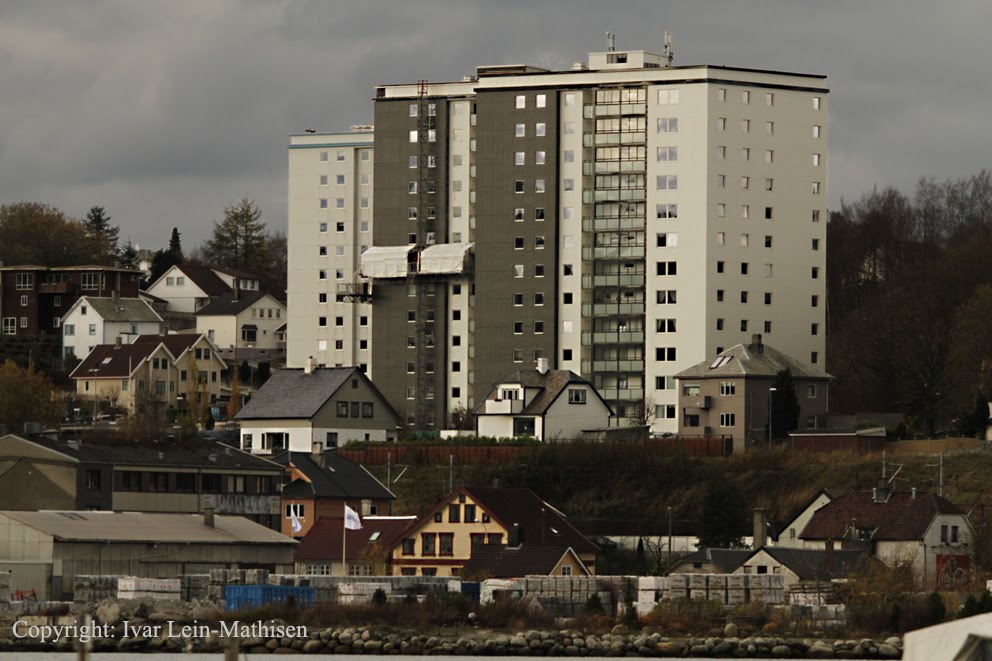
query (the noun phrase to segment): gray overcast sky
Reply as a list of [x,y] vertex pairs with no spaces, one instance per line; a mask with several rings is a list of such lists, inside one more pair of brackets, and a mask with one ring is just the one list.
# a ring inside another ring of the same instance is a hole
[[256,198],[271,228],[285,229],[288,134],[306,129],[339,130],[372,120],[372,87],[377,83],[456,80],[479,64],[528,63],[561,69],[605,46],[605,30],[616,31],[618,48],[660,50],[665,29],[674,32],[676,64],[720,64],[827,74],[830,96],[830,205],[857,197],[874,185],[894,185],[909,194],[920,176],[961,177],[988,166],[988,118],[992,89],[988,81],[992,4],[985,0],[768,0],[611,0],[353,0],[88,0],[3,0],[0,10],[0,203],[40,200],[81,218],[91,205],[103,205],[126,237],[152,248],[165,246],[171,226],[179,226],[187,250],[204,240],[226,204],[246,193]]

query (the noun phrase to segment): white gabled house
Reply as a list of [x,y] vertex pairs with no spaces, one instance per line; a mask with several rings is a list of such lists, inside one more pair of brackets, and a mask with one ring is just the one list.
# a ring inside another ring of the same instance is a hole
[[558,439],[569,440],[585,436],[587,432],[608,428],[613,412],[591,382],[568,370],[549,370],[546,359],[540,359],[536,370],[518,370],[496,383],[489,395],[475,410],[477,435],[501,438],[523,436],[529,436],[541,441]]
[[282,369],[275,372],[235,417],[241,424],[241,449],[254,454],[271,454],[284,451],[308,453],[333,448],[352,440],[384,442],[397,440],[401,418],[363,372],[357,367],[317,368],[311,359],[303,369]]
[[73,355],[80,359],[85,358],[96,346],[116,343],[119,339],[124,344],[131,344],[138,335],[157,335],[162,329],[163,319],[141,298],[100,297],[82,296],[63,315],[60,322],[63,338],[63,357]]

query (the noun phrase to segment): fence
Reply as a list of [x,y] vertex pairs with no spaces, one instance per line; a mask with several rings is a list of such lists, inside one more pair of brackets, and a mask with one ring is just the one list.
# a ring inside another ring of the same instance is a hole
[[[365,465],[384,465],[390,462],[394,464],[427,465],[446,464],[451,460],[460,465],[496,465],[509,463],[528,456],[542,447],[534,444],[522,445],[390,445],[339,450],[340,455],[352,461]],[[708,437],[673,437],[629,442],[615,442],[616,447],[633,448],[648,456],[672,456],[681,451],[691,457],[729,457],[733,451],[732,444],[727,439]],[[599,446],[604,444],[588,442],[557,442],[554,446]]]

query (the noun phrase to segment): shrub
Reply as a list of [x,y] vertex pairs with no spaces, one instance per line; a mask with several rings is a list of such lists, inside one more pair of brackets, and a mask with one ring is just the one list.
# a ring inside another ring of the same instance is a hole
[[706,631],[725,621],[726,617],[723,606],[715,601],[703,600],[679,599],[660,602],[644,619],[645,624],[659,627],[670,632],[693,632]]
[[375,606],[380,607],[386,605],[387,601],[387,597],[385,591],[381,588],[377,588],[373,593],[371,599],[371,603]]
[[604,614],[604,607],[601,598],[597,593],[592,593],[588,598],[584,606],[584,612],[591,614]]

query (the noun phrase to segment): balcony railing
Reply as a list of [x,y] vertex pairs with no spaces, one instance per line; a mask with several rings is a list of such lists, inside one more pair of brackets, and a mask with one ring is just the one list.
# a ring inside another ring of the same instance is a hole
[[644,335],[643,331],[616,331],[594,332],[587,331],[582,333],[582,342],[583,346],[600,345],[633,344],[640,345],[644,343]]

